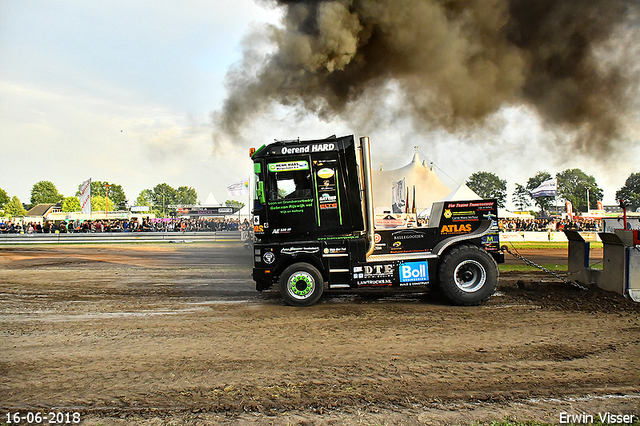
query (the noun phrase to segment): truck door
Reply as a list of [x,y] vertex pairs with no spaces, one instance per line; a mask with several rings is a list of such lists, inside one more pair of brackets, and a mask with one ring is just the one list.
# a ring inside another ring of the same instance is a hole
[[286,161],[267,162],[267,181],[265,187],[268,209],[264,230],[266,234],[277,235],[287,234],[300,236],[307,235],[313,231],[316,220],[314,205],[314,196],[313,183],[309,158],[306,156],[299,159]]

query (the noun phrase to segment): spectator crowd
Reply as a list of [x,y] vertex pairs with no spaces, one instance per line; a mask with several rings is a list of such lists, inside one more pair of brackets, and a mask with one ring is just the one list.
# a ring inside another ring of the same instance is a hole
[[544,219],[499,219],[499,228],[501,232],[512,232],[529,231],[534,232],[538,231],[555,232],[561,232],[564,230],[593,231],[600,232],[602,228],[601,220],[597,219],[588,219],[579,217],[575,217],[571,219],[556,219],[552,218]]
[[250,225],[246,219],[242,223],[239,219],[209,218],[187,219],[183,218],[163,219],[152,219],[145,217],[140,220],[136,217],[129,219],[51,221],[25,223],[24,225],[18,222],[0,220],[0,233],[23,233],[27,234],[44,233],[83,233],[106,232],[182,232],[205,231],[225,231],[248,230]]
[[[136,217],[129,219],[48,221],[23,223],[0,219],[0,233],[23,233],[27,234],[42,233],[82,233],[105,232],[183,232],[206,231],[248,231],[251,227],[247,219],[241,221],[236,218],[231,219],[219,218],[201,218],[195,219],[176,218],[166,219],[158,218],[152,219],[145,217],[140,220]],[[602,231],[601,220],[587,219],[576,217],[572,219],[499,219],[499,228],[501,232],[541,231],[548,232],[560,232],[566,229],[582,231]]]

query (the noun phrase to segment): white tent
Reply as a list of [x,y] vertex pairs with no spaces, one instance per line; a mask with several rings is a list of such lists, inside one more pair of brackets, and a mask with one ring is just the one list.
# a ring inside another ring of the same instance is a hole
[[483,199],[465,184],[462,183],[453,191],[440,201],[451,201],[472,200]]
[[431,206],[433,202],[440,200],[450,192],[450,191],[433,171],[423,165],[420,160],[416,151],[411,163],[401,168],[387,171],[376,170],[372,171],[374,202],[375,206],[392,206],[392,187],[395,182],[405,179],[406,187],[409,191],[409,198],[407,201],[411,208],[413,203],[413,187],[415,184],[416,192],[416,212]]
[[207,198],[201,205],[202,206],[211,206],[209,207],[215,206],[219,206],[221,205],[216,199],[212,193],[209,193],[208,197]]

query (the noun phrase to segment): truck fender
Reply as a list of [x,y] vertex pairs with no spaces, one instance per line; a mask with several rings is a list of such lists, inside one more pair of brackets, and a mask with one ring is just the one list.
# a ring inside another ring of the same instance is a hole
[[296,254],[291,256],[286,260],[282,260],[275,271],[275,275],[279,276],[287,268],[291,265],[296,263],[303,262],[308,263],[314,266],[322,275],[324,281],[326,282],[328,279],[328,273],[320,260],[313,256]]
[[489,233],[492,225],[492,221],[482,221],[480,227],[476,230],[468,234],[456,235],[446,239],[437,244],[431,252],[439,256],[440,256],[450,247],[455,244],[465,241],[469,240],[478,239],[485,235]]

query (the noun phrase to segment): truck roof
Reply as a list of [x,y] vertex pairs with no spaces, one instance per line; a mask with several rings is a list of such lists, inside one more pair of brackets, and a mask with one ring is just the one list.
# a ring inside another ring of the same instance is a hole
[[339,137],[333,135],[325,139],[305,140],[286,140],[276,141],[267,145],[264,145],[255,152],[252,157],[253,160],[273,156],[291,155],[298,154],[344,150],[348,146],[354,144],[355,139],[353,135]]

